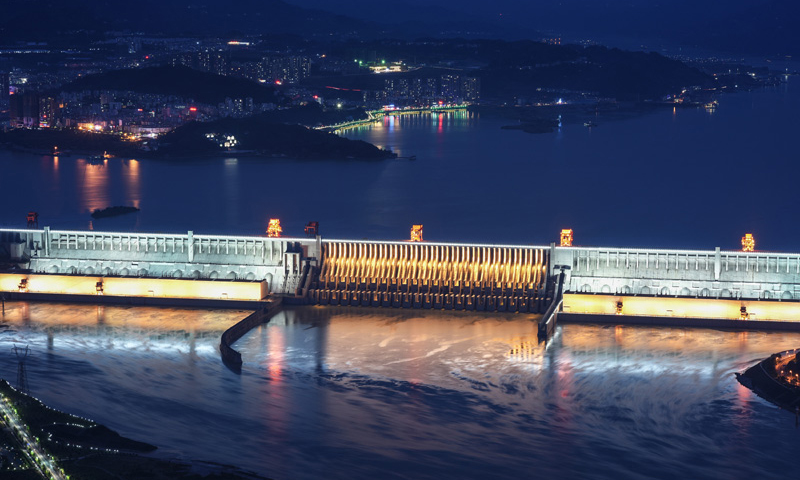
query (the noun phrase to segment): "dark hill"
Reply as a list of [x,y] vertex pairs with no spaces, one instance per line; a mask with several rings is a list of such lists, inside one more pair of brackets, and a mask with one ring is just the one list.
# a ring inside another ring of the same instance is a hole
[[205,134],[229,135],[234,136],[238,142],[235,148],[239,150],[253,151],[261,155],[278,156],[303,159],[342,159],[346,158],[363,159],[375,159],[390,158],[392,154],[366,142],[349,140],[330,133],[309,129],[300,125],[290,125],[274,122],[264,115],[260,115],[239,119],[228,118],[206,123],[193,122],[180,127],[161,138],[158,154],[178,157],[204,155],[216,155],[226,152],[218,143],[208,139]]
[[132,91],[142,93],[173,95],[195,100],[202,103],[214,104],[222,102],[226,97],[235,98],[252,97],[255,102],[275,102],[274,89],[245,79],[221,76],[198,71],[185,67],[162,66],[140,69],[128,69],[111,71],[81,78],[62,88],[65,91],[100,90]]
[[402,59],[436,65],[443,62],[481,67],[461,70],[428,67],[404,73],[373,75],[368,74],[308,79],[306,83],[319,87],[330,86],[349,89],[381,89],[385,79],[409,77],[438,77],[447,73],[464,74],[481,78],[482,96],[486,98],[502,98],[511,95],[524,95],[535,94],[538,88],[577,91],[588,91],[623,100],[644,100],[677,93],[684,87],[713,85],[713,79],[695,68],[657,53],[634,52],[597,46],[587,47],[576,45],[553,45],[527,40],[520,41],[451,39],[445,40],[421,39],[409,44],[395,41],[352,42],[336,46],[333,52],[344,57],[360,58],[366,51],[378,58]]
[[500,57],[489,66],[480,72],[486,96],[501,95],[505,92],[533,93],[536,88],[558,89],[596,92],[603,96],[613,97],[622,100],[640,101],[678,93],[685,87],[713,85],[713,79],[704,73],[682,62],[670,59],[656,53],[631,52],[603,47],[588,47],[566,46],[564,55],[567,59],[550,63],[535,63],[530,57],[521,62],[513,57]]

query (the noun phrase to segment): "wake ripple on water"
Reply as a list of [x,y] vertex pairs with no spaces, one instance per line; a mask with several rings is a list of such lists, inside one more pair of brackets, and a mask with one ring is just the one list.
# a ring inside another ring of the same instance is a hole
[[32,308],[26,321],[8,321],[14,331],[0,334],[0,369],[13,380],[16,366],[10,347],[15,341],[32,345],[29,374],[34,393],[53,406],[96,419],[130,437],[159,445],[158,455],[229,463],[279,479],[332,478],[514,478],[536,476],[547,478],[786,478],[799,471],[792,456],[798,441],[792,418],[742,388],[732,375],[752,361],[800,343],[800,335],[628,327],[606,328],[589,325],[565,325],[547,348],[534,342],[535,328],[525,316],[494,317],[386,312],[356,313],[346,309],[289,309],[274,323],[257,328],[236,344],[246,360],[241,376],[222,367],[216,348],[219,333],[234,316],[200,319],[183,310],[181,325],[159,322],[151,309],[138,321],[136,309],[126,310],[124,325],[107,312],[99,329],[96,311],[68,311],[92,321],[56,320],[58,307],[50,306],[44,319]]

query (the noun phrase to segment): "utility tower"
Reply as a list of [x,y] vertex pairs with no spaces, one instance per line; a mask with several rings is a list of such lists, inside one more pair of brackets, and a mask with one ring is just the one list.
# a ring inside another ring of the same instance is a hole
[[13,350],[18,359],[17,385],[17,389],[22,392],[28,394],[28,386],[27,373],[25,367],[25,361],[29,353],[28,345],[23,349],[15,345]]

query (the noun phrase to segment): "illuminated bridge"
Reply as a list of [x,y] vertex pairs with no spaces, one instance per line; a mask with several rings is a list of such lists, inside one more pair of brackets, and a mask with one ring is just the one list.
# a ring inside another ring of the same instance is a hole
[[0,274],[0,292],[140,298],[202,299],[261,302],[269,295],[283,296],[286,303],[540,313],[561,299],[556,283],[563,271],[563,303],[556,306],[566,314],[662,316],[782,321],[788,319],[800,321],[800,254],[711,250],[693,250],[471,244],[388,241],[324,240],[320,238],[271,238],[256,236],[215,236],[210,235],[50,230],[46,229],[0,229],[0,263],[19,268]]

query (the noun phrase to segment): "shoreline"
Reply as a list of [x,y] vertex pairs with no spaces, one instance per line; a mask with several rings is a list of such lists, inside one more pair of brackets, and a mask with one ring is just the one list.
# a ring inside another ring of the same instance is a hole
[[263,476],[229,465],[197,460],[187,461],[156,456],[157,446],[123,437],[116,432],[90,419],[67,413],[48,406],[36,398],[11,386],[8,381],[0,379],[0,402],[2,409],[1,423],[6,425],[8,430],[1,430],[0,440],[4,440],[7,446],[12,442],[17,445],[8,450],[20,461],[10,470],[0,469],[0,476],[7,471],[28,472],[43,475],[42,469],[47,470],[49,478],[94,478],[98,475],[134,480],[139,478],[168,479],[202,479],[267,480]]
[[[212,159],[241,158],[258,158],[266,160],[272,160],[277,159],[299,161],[349,161],[370,162],[397,159],[397,154],[392,153],[388,156],[374,157],[313,157],[295,157],[283,154],[268,154],[257,151],[244,150],[240,151],[220,152],[212,152],[182,156],[165,154],[161,155],[143,151],[139,154],[122,153],[118,154],[111,152],[112,157],[104,160],[135,160],[142,159],[164,161],[175,161]],[[55,155],[50,151],[14,146],[7,143],[0,143],[0,150],[27,155],[31,155],[39,157],[67,158],[74,157],[88,157],[100,155],[105,151],[79,150],[71,150],[63,155]]]
[[792,353],[796,355],[797,350],[776,353],[752,366],[742,373],[736,373],[736,377],[739,382],[762,398],[784,410],[798,414],[800,410],[800,387],[790,385],[776,377],[775,366],[784,354]]

